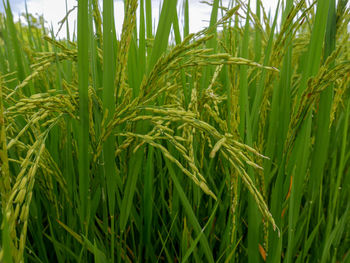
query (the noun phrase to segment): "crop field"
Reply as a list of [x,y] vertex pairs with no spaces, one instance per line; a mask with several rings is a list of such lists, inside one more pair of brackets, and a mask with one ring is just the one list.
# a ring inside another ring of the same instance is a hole
[[350,10],[347,0],[280,1],[275,12],[267,12],[259,0],[247,2],[232,0],[225,7],[220,0],[207,1],[211,9],[208,27],[199,32],[190,34],[189,0],[163,0],[158,23],[153,20],[151,0],[124,0],[124,20],[121,34],[116,34],[112,0],[77,0],[77,22],[73,32],[69,32],[68,19],[72,10],[68,10],[60,25],[67,28],[67,38],[60,39],[44,23],[44,18],[24,12],[19,23],[13,16],[8,0],[0,17],[0,191],[1,213],[0,262],[8,263],[27,262],[49,263],[80,262],[250,262],[350,262]]

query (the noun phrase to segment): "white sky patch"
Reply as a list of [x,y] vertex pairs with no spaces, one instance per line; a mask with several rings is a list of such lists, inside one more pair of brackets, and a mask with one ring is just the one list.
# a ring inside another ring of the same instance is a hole
[[[34,15],[43,15],[45,20],[48,28],[51,29],[52,25],[55,35],[57,33],[60,26],[59,22],[66,16],[66,11],[72,10],[74,6],[77,5],[77,2],[73,0],[67,0],[67,10],[66,7],[65,0],[61,0],[57,1],[53,0],[27,0],[28,12]],[[70,35],[72,35],[74,31],[76,26],[77,16],[77,8],[68,16],[68,21],[69,25]],[[65,38],[67,34],[66,25],[63,26],[58,36],[62,38]],[[24,12],[24,6],[22,12]]]
[[[44,18],[47,22],[47,27],[49,28],[53,27],[55,34],[56,34],[59,28],[59,22],[66,16],[66,9],[65,0],[27,0],[28,12],[33,14],[44,15]],[[189,0],[189,8],[190,32],[196,32],[202,29],[208,25],[210,18],[211,7],[208,5],[200,2],[200,0]],[[124,17],[124,5],[122,0],[118,0],[114,2],[115,20],[117,34],[119,35],[122,29],[122,25]],[[152,0],[152,10],[153,24],[158,23],[160,8],[159,10],[161,0]],[[76,26],[77,16],[77,10],[75,9],[69,16],[68,22],[69,24],[70,35],[72,36]],[[268,13],[269,9],[274,10],[277,4],[278,0],[262,0],[265,9]],[[18,17],[15,12],[20,13],[25,12],[24,0],[22,6],[17,2],[9,1],[14,5],[13,8],[15,17]],[[71,9],[77,4],[77,0],[67,0],[67,10]],[[65,38],[67,34],[66,29],[66,25],[64,25],[58,35],[61,38]],[[182,0],[178,0],[178,11],[181,11],[183,2]],[[230,1],[228,0],[222,0],[223,6],[227,7]],[[100,0],[100,6],[102,11],[102,1]],[[180,28],[182,18],[180,14]],[[255,5],[251,8],[255,9]],[[139,8],[137,13],[139,16]]]

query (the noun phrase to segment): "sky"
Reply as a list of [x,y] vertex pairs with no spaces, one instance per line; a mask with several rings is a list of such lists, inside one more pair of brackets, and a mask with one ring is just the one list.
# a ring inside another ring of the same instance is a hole
[[[65,0],[27,0],[28,12],[33,14],[44,15],[44,18],[47,22],[47,27],[49,28],[53,27],[55,33],[57,33],[59,26],[58,22],[65,18],[66,10]],[[210,12],[211,8],[206,4],[200,3],[202,0],[189,0],[190,32],[196,32],[208,25],[208,21],[210,17]],[[122,27],[123,15],[123,0],[114,0],[114,4],[117,32],[120,33]],[[15,18],[18,18],[21,13],[25,12],[25,4],[24,0],[9,0]],[[152,0],[152,12],[153,20],[157,22],[159,15],[159,7],[161,0]],[[278,0],[261,0],[267,12],[270,9],[274,10],[277,4]],[[72,33],[76,22],[76,17],[77,13],[76,10],[69,15],[70,30]],[[68,10],[72,9],[77,4],[77,0],[67,0]],[[58,35],[60,37],[66,37],[66,29],[64,25]],[[224,6],[228,6],[230,0],[222,0]],[[181,8],[182,0],[178,0],[178,8]],[[0,11],[3,12],[3,5],[1,2],[0,7]],[[247,2],[247,0],[242,1]]]

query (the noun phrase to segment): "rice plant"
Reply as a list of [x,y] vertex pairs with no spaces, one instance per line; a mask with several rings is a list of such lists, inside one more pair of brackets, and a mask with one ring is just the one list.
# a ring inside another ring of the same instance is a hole
[[225,7],[220,0],[203,3],[212,6],[209,26],[200,32],[189,33],[189,1],[163,0],[158,25],[152,21],[151,0],[124,0],[124,19],[121,36],[116,33],[112,1],[77,0],[78,15],[76,31],[71,39],[68,24],[69,9],[61,23],[68,28],[66,39],[58,39],[55,32],[46,28],[42,17],[37,18],[27,12],[23,16],[25,23],[14,21],[9,0],[3,2],[5,13],[0,15],[0,89],[1,239],[0,262],[268,262],[349,262],[350,258],[350,123],[350,11],[347,0],[299,1],[279,1],[275,14],[267,13],[260,0],[254,3],[232,0]]

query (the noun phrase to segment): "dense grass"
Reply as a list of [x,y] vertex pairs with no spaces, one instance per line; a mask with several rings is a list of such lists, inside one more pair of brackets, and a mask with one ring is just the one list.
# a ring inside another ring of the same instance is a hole
[[251,6],[239,1],[231,1],[225,8],[219,0],[213,0],[209,27],[196,34],[189,34],[189,0],[181,1],[181,12],[176,12],[177,1],[167,0],[163,2],[158,25],[152,24],[151,0],[125,0],[125,17],[121,36],[116,35],[112,1],[104,0],[101,8],[97,0],[80,0],[78,4],[77,29],[73,39],[57,40],[54,33],[45,28],[42,20],[25,13],[26,24],[14,23],[9,1],[5,2],[6,13],[0,16],[0,102],[1,214],[1,262],[307,262],[350,262],[350,256],[350,87],[350,11],[345,0],[325,0],[312,3],[287,1],[280,2],[275,14],[267,14],[259,0],[253,14]]

